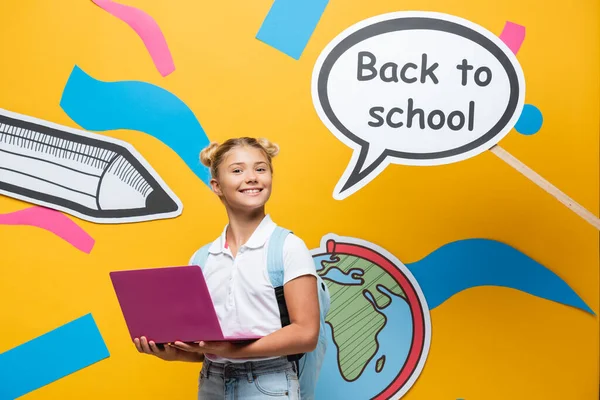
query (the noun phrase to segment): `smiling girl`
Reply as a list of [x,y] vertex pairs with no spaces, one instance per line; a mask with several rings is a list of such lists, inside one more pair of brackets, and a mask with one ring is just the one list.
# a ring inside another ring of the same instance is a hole
[[229,220],[222,233],[209,247],[207,260],[203,270],[224,336],[255,335],[262,338],[247,344],[225,342],[175,343],[162,349],[143,337],[134,341],[138,350],[166,360],[191,361],[204,361],[200,377],[199,400],[234,399],[300,399],[297,368],[286,356],[310,352],[316,348],[319,331],[319,307],[316,280],[316,270],[310,252],[302,240],[293,234],[287,236],[283,245],[284,275],[284,296],[290,323],[282,327],[279,305],[267,272],[266,259],[270,236],[277,226],[264,210],[272,191],[273,175],[272,158],[278,154],[278,146],[265,139],[243,137],[228,140],[221,144],[213,143],[201,152],[200,157],[203,164],[210,168],[212,190],[222,201]]

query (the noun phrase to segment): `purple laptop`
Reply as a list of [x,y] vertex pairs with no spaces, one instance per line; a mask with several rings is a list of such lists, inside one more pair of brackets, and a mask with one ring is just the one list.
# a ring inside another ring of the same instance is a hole
[[212,341],[245,341],[261,338],[253,335],[246,336],[224,337],[201,268],[197,266],[179,266],[110,272],[110,277],[132,340],[144,336],[153,341],[160,344],[178,341],[187,342]]

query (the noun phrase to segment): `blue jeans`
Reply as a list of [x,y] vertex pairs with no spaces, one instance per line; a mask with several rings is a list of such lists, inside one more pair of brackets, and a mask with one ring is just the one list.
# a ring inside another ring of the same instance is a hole
[[224,364],[211,362],[209,359],[205,360],[200,374],[198,400],[250,400],[279,399],[300,400],[300,391],[298,377],[295,364],[283,358],[243,363],[228,363]]

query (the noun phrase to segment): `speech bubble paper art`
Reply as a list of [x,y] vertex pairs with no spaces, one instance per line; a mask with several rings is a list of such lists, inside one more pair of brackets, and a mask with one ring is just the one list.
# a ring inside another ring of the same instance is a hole
[[328,129],[341,141],[354,150],[349,164],[334,191],[334,198],[343,199],[363,187],[385,169],[390,163],[421,166],[446,164],[461,161],[477,155],[499,142],[516,123],[523,107],[525,91],[523,72],[513,52],[500,38],[482,27],[464,19],[445,14],[428,12],[396,12],[369,18],[346,29],[329,43],[318,58],[312,75],[312,97],[317,114]]

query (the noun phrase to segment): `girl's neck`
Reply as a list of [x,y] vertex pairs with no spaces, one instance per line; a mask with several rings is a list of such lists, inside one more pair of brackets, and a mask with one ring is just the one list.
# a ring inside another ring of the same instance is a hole
[[227,212],[229,220],[229,224],[226,234],[226,240],[231,250],[235,250],[235,254],[239,248],[247,242],[266,215],[264,207],[249,212],[244,212],[228,209]]

